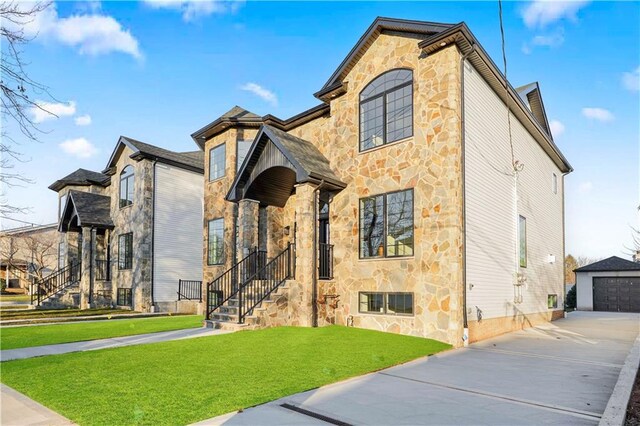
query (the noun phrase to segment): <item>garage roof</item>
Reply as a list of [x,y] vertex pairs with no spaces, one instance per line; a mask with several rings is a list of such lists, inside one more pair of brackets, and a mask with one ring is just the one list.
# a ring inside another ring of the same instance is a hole
[[606,259],[581,267],[574,270],[574,272],[596,272],[619,271],[640,271],[640,263],[626,260],[616,256],[613,256]]

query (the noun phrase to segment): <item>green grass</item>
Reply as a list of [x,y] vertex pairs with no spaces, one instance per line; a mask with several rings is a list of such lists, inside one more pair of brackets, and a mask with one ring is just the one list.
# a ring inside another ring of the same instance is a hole
[[0,295],[0,302],[30,302],[30,296],[26,294],[4,294]]
[[18,311],[14,310],[0,310],[0,320],[6,320],[29,319],[56,318],[74,317],[81,316],[112,315],[119,315],[135,313],[135,311],[120,309],[100,308],[83,310],[77,309],[54,309],[42,310],[38,309]]
[[263,403],[285,396],[401,363],[450,348],[447,344],[427,339],[346,327],[331,326],[319,328],[284,327],[234,333],[186,340],[4,362],[0,365],[1,381],[81,425],[119,425],[142,424],[182,425]]
[[104,320],[97,322],[82,322],[35,326],[17,327],[8,327],[0,328],[0,349],[4,350],[11,349],[72,342],[133,335],[198,327],[202,325],[203,317],[194,315],[149,318]]

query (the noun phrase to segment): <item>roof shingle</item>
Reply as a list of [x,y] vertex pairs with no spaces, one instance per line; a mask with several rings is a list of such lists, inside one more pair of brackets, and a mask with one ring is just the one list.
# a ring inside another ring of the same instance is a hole
[[640,263],[626,260],[616,256],[613,256],[606,259],[575,269],[574,272],[597,272],[620,271],[640,271]]

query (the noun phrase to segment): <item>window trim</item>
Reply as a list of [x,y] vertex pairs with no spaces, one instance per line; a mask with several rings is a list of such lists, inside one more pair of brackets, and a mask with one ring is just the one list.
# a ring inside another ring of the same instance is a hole
[[[359,260],[386,259],[411,258],[415,255],[415,195],[414,188],[405,188],[407,189],[398,190],[380,194],[373,194],[366,197],[359,198],[358,207],[358,244]],[[387,196],[393,194],[404,192],[411,191],[412,195],[411,200],[411,207],[413,227],[412,242],[414,244],[413,249],[413,253],[409,255],[388,255],[387,250],[388,223],[387,218]],[[361,222],[361,201],[365,199],[374,198],[382,195],[383,199],[382,207],[383,207],[383,256],[371,256],[363,257],[362,253],[361,236],[362,229]]]
[[[207,259],[207,266],[217,266],[224,265],[225,261],[224,262],[225,252],[225,243],[224,238],[225,228],[224,217],[217,217],[207,221],[207,249],[206,253]],[[211,263],[210,258],[211,260],[210,251],[210,241],[211,233],[210,231],[211,227],[211,223],[218,220],[222,221],[222,249],[221,258],[218,263]]]
[[[227,169],[226,152],[226,142],[221,143],[209,149],[208,173],[208,181],[213,182],[217,181],[225,177]],[[224,158],[223,156],[224,163],[222,169],[222,175],[212,178],[211,173],[212,175],[212,169],[211,165],[212,155],[214,150],[221,149],[219,148],[224,148]],[[237,146],[236,149],[237,151]]]
[[[134,204],[133,199],[135,195],[135,169],[132,164],[127,164],[119,174],[119,189],[118,199],[119,210],[133,205]],[[126,182],[126,197],[129,193],[129,180],[133,180],[133,194],[131,200],[125,199],[122,198],[122,188],[123,182]],[[123,178],[123,175],[128,169],[132,170],[131,174]],[[123,201],[128,202],[123,205]]]
[[[391,292],[371,291],[358,291],[358,313],[368,315],[386,315],[390,316],[411,317],[415,317],[415,292],[389,291]],[[411,314],[401,313],[388,313],[388,297],[390,294],[395,295],[403,295],[410,294],[412,299],[411,308]],[[362,294],[382,294],[383,298],[382,303],[383,308],[383,312],[366,311],[362,311],[360,307]]]
[[[358,94],[358,139],[359,153],[367,152],[373,149],[380,148],[393,143],[414,137],[414,107],[415,101],[414,96],[415,92],[412,86],[412,98],[411,131],[410,135],[402,138],[391,141],[387,141],[387,113],[386,98],[389,93],[410,85],[413,86],[414,82],[414,72],[413,68],[401,67],[388,70],[378,75],[369,81]],[[383,109],[383,126],[382,130],[383,138],[383,143],[378,146],[374,146],[370,148],[363,149],[361,137],[362,135],[362,125],[361,121],[362,113],[362,105],[378,98],[379,97],[383,97],[382,107]],[[374,96],[372,96],[363,101],[359,99],[363,91],[376,80],[386,74],[399,70],[407,70],[411,72],[411,81],[394,87]]]
[[[129,270],[133,269],[133,232],[127,232],[118,235],[118,270]],[[125,243],[125,253],[124,266],[122,266],[121,259],[121,250],[120,246],[122,237],[124,237]],[[126,248],[127,246],[131,249],[129,253],[129,262],[127,262],[127,257]],[[127,236],[129,239],[129,244],[127,244]]]
[[[527,246],[527,220],[523,215],[519,215],[518,222],[518,254],[519,266],[522,268],[527,268],[528,247]],[[522,243],[524,237],[524,248],[522,244]],[[522,229],[522,224],[524,224],[524,229]],[[523,254],[523,249],[525,250]]]

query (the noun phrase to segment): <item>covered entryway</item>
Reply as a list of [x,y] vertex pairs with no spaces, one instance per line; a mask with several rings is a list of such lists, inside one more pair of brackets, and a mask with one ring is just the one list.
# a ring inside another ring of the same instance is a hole
[[599,311],[624,312],[640,312],[640,277],[593,277],[593,288],[594,310]]
[[578,310],[587,310],[613,312],[629,312],[640,313],[640,263],[627,260],[614,256],[582,267],[575,270],[576,278],[577,306]]

